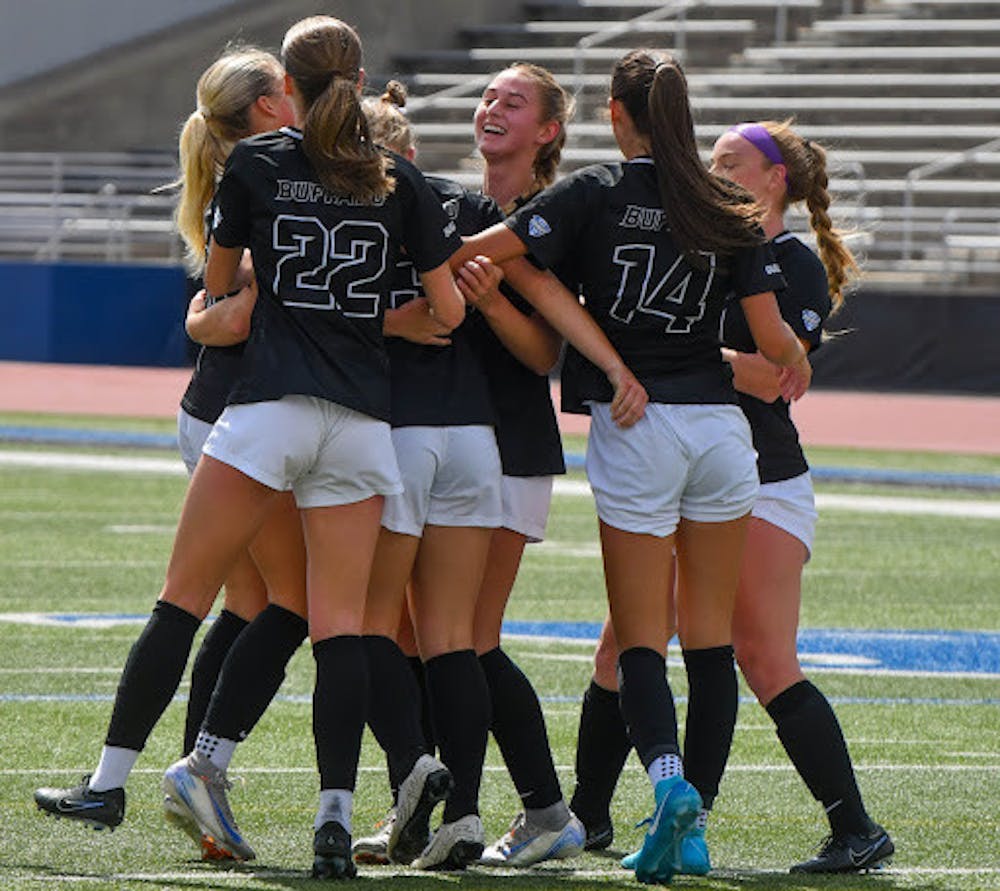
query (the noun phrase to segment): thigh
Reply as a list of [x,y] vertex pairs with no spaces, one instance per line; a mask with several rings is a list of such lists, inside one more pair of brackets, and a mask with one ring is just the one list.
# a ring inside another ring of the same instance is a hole
[[742,672],[758,699],[765,705],[776,695],[802,678],[797,655],[797,632],[801,599],[801,574],[807,552],[802,540],[765,521],[753,517],[749,523],[746,547],[742,563],[733,619],[733,643]]
[[602,521],[599,525],[607,593],[614,633],[621,651],[640,646],[665,653],[670,622],[668,608],[670,579],[674,572],[673,535],[661,537],[655,535],[634,533],[616,528]]
[[677,533],[677,577],[676,584],[677,618],[682,646],[687,649],[699,649],[727,645],[732,642],[732,616],[746,534],[748,516],[726,522],[710,523],[682,520]]
[[406,587],[412,571],[420,541],[419,537],[392,532],[383,525],[379,532],[365,606],[364,633],[370,635],[380,635],[395,639],[405,610]]
[[307,553],[307,595],[310,638],[314,642],[338,635],[361,635],[365,602],[377,537],[379,533],[383,499],[377,495],[365,500],[344,505],[310,508],[302,511]]
[[275,496],[274,502],[261,527],[250,546],[250,553],[266,585],[268,601],[289,610],[304,618],[307,614],[306,591],[306,555],[301,516],[291,492],[284,492]]
[[412,613],[420,655],[425,661],[443,653],[473,648],[473,628],[477,597],[480,589],[487,558],[492,530],[476,527],[453,527],[427,526],[424,531],[413,572],[411,585]]
[[492,531],[486,564],[476,603],[474,626],[475,649],[482,654],[499,646],[503,616],[517,575],[527,539],[525,535],[508,528],[500,528]]
[[233,467],[206,456],[199,462],[187,491],[180,517],[161,598],[201,617],[207,613],[226,577],[261,525],[276,493]]
[[244,550],[237,556],[224,581],[224,608],[248,622],[253,620],[259,612],[265,608],[268,602],[268,592],[267,587],[249,550]]

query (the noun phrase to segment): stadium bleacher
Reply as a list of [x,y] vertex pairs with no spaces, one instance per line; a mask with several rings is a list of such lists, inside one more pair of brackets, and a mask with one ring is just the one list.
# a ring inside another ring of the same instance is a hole
[[[609,126],[602,118],[611,63],[629,46],[650,45],[674,50],[688,71],[700,145],[706,157],[715,138],[729,125],[742,120],[794,117],[801,132],[829,146],[832,188],[839,196],[840,223],[857,231],[869,281],[933,287],[998,289],[1000,272],[1000,123],[1000,0],[672,0],[526,0],[519,20],[457,28],[450,46],[413,50],[395,58],[391,73],[406,81],[411,91],[410,113],[419,134],[421,166],[472,183],[479,177],[472,150],[471,114],[489,73],[518,58],[546,65],[577,93],[579,112],[571,127],[562,169],[618,157]],[[178,260],[179,249],[169,230],[169,196],[149,193],[174,177],[172,156],[164,154],[23,157],[0,153],[0,256],[50,257],[63,251],[81,256]]]

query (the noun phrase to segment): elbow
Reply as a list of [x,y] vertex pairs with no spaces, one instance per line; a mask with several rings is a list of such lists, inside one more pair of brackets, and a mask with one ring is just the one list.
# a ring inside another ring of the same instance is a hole
[[464,300],[460,303],[434,307],[434,315],[435,319],[450,330],[457,328],[463,321],[465,317],[465,306]]

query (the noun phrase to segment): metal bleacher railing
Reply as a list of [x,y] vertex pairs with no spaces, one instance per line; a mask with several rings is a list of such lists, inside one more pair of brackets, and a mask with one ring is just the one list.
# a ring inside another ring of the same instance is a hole
[[0,257],[7,259],[54,260],[63,259],[96,260],[108,262],[180,262],[181,248],[172,220],[173,197],[158,191],[177,177],[175,158],[165,153],[94,153],[0,152]]

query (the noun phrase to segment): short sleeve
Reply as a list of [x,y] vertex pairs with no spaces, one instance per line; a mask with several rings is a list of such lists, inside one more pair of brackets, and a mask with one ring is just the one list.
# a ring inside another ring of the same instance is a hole
[[777,291],[787,286],[779,264],[769,243],[763,243],[737,251],[733,259],[733,293],[738,299],[769,291]]
[[547,269],[558,266],[580,246],[581,233],[588,221],[598,218],[595,210],[601,199],[600,183],[588,167],[567,177],[540,193],[506,219],[506,224],[525,245],[528,253]]
[[783,260],[783,271],[788,281],[788,287],[778,294],[779,307],[783,317],[798,337],[816,349],[821,343],[823,326],[830,313],[832,305],[829,293],[829,285],[825,269],[819,259],[813,252],[803,245],[801,249]]
[[215,212],[210,224],[211,234],[217,244],[223,247],[247,247],[250,241],[252,215],[251,210],[252,193],[247,184],[246,154],[238,144],[227,161],[215,198]]
[[443,265],[461,245],[461,238],[455,222],[449,218],[442,206],[440,197],[435,193],[419,171],[403,158],[393,155],[398,189],[405,191],[403,213],[403,244],[417,271],[423,273]]

